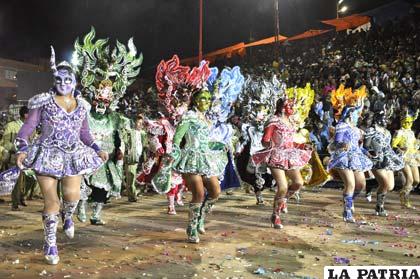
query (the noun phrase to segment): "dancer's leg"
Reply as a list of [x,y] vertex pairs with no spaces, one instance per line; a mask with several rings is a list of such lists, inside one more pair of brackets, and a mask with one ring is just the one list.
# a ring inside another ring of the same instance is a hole
[[56,243],[56,233],[58,224],[59,216],[60,203],[57,192],[57,180],[54,178],[46,176],[36,176],[41,189],[43,195],[44,201],[44,205],[42,217],[44,230],[44,256],[48,264],[56,264],[59,262],[59,258],[58,251]]
[[286,196],[287,195],[288,187],[286,175],[284,170],[279,169],[275,168],[271,168],[271,171],[272,175],[276,182],[277,186],[277,190],[276,194],[274,198],[273,207],[273,212],[271,218],[271,225],[276,229],[281,229],[283,226],[281,222],[280,216],[280,212],[285,210],[286,202],[287,199]]
[[61,212],[61,216],[63,223],[63,229],[68,238],[74,238],[74,225],[72,217],[76,209],[80,199],[80,194],[81,182],[82,176],[70,176],[62,179],[61,184],[62,182],[63,196],[63,203]]

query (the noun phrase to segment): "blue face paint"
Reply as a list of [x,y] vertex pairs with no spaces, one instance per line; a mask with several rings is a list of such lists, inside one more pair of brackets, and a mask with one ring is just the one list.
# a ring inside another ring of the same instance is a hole
[[359,115],[359,110],[355,109],[355,110],[351,112],[350,116],[351,122],[355,125],[359,124],[358,123]]

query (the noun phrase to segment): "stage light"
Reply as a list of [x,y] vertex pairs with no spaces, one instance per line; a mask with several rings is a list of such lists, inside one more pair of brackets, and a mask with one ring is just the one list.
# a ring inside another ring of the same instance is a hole
[[343,6],[339,11],[341,13],[343,13],[347,11],[348,9],[348,7],[347,6]]
[[338,3],[339,5],[343,3],[345,1],[343,0],[339,0]]
[[75,50],[72,54],[71,63],[73,66],[78,66],[79,62],[78,56],[76,51]]

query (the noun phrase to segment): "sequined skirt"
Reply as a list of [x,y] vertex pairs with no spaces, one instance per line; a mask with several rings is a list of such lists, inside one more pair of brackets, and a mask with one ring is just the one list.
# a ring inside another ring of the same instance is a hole
[[64,151],[54,146],[45,146],[39,143],[35,143],[28,148],[28,155],[24,162],[25,167],[28,168],[33,169],[36,174],[39,175],[51,176],[59,179],[68,176],[72,176],[89,174],[95,172],[103,163],[101,159],[93,149],[81,143],[77,145],[74,151],[70,153]]
[[270,167],[282,169],[282,170],[299,169],[306,165],[310,161],[312,151],[310,150],[295,148],[269,148],[271,149],[266,149],[257,152],[252,156],[252,160],[255,165],[260,165],[266,163]]
[[373,163],[373,165],[372,169],[376,170],[383,169],[394,171],[398,171],[404,168],[404,161],[401,155],[396,154],[392,149],[387,152],[387,153],[371,158],[370,158]]
[[411,150],[413,151],[409,151],[404,154],[404,160],[405,164],[411,167],[420,167],[420,151],[416,150]]
[[354,171],[358,171],[363,172],[372,169],[373,164],[371,160],[364,154],[363,154],[361,150],[352,150],[348,151],[338,150],[340,151],[333,152],[328,166],[328,170],[333,169],[346,169]]
[[209,177],[214,176],[218,176],[222,175],[228,162],[227,152],[226,152],[223,144],[215,143],[210,143],[209,148],[205,150],[198,150],[190,148],[186,148],[182,149],[174,150],[173,155],[174,160],[172,166],[173,170],[179,173],[197,174]]

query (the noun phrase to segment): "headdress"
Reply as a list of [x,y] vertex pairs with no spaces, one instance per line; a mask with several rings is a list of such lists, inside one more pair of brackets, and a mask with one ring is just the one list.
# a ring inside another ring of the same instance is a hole
[[417,119],[419,114],[419,110],[416,110],[415,112],[411,110],[407,109],[406,113],[405,114],[402,119],[403,122],[413,122]]
[[83,93],[88,99],[92,100],[99,97],[102,93],[98,91],[100,85],[108,85],[106,93],[108,96],[111,110],[116,109],[119,99],[125,95],[127,87],[133,83],[139,73],[143,58],[142,54],[137,55],[137,50],[133,42],[133,38],[130,38],[126,46],[117,40],[115,47],[111,50],[107,39],[98,39],[94,42],[95,36],[95,29],[91,26],[91,31],[84,36],[82,45],[77,38],[74,44],[75,50],[72,61],[81,79],[81,85],[83,88]]
[[199,67],[194,67],[191,71],[189,66],[182,66],[177,55],[174,55],[170,60],[166,61],[162,60],[158,65],[155,77],[157,92],[158,96],[158,100],[165,108],[169,116],[175,119],[181,112],[176,110],[181,106],[188,105],[193,94],[205,87],[207,80],[211,73],[210,69],[207,61],[202,61]]
[[241,74],[239,65],[232,68],[227,67],[223,69],[219,77],[217,77],[219,70],[215,67],[211,69],[211,74],[207,82],[208,89],[213,93],[214,98],[213,99],[212,105],[208,113],[210,119],[215,122],[223,122],[227,121],[232,109],[232,105],[236,102],[239,96],[242,91],[244,82],[244,76]]
[[243,94],[240,95],[240,101],[242,110],[242,114],[244,117],[244,122],[252,122],[256,119],[257,109],[260,106],[264,106],[267,111],[267,117],[274,113],[276,102],[280,98],[284,95],[284,84],[279,81],[275,74],[270,81],[260,77],[248,75],[244,83],[244,89]]
[[336,112],[336,118],[341,120],[345,119],[350,112],[354,110],[361,110],[363,107],[363,100],[367,95],[365,85],[353,91],[351,88],[345,88],[342,83],[337,90],[333,90],[331,94],[331,101],[332,105]]
[[312,105],[314,101],[315,93],[308,82],[304,88],[288,88],[286,91],[286,95],[289,100],[294,100],[294,107],[293,105],[294,111],[295,119],[301,126],[308,116]]
[[61,61],[57,66],[56,63],[56,58],[55,51],[53,47],[54,46],[50,46],[51,50],[50,65],[50,67],[53,72],[53,74],[56,74],[58,68],[65,67],[69,69],[73,72],[74,72],[74,69],[71,64],[66,61]]

